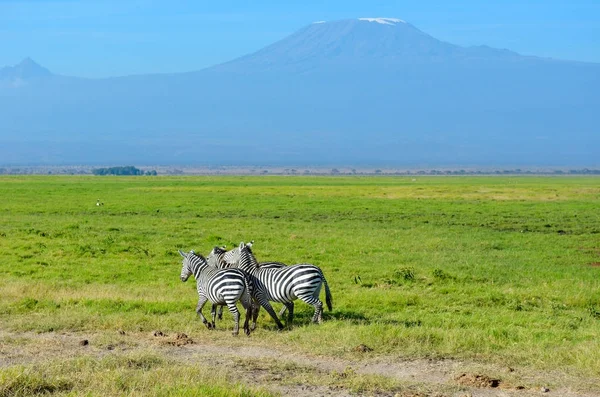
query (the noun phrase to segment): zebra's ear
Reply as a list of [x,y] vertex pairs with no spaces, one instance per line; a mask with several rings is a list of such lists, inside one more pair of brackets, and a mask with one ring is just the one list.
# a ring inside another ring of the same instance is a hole
[[246,246],[250,248],[253,246],[254,242],[254,240],[252,240],[248,243],[246,243]]
[[239,248],[240,250],[244,248],[245,248],[245,243],[243,242],[241,242],[239,246]]
[[186,258],[186,254],[180,250],[178,250],[179,254],[183,257]]

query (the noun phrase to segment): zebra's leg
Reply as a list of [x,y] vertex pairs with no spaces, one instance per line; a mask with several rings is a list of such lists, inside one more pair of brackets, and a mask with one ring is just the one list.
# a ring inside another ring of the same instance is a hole
[[320,285],[314,290],[312,296],[314,303],[311,304],[315,307],[315,313],[312,320],[314,324],[315,323],[321,324],[320,323],[322,322],[323,304],[321,300],[319,298],[322,284],[318,284]]
[[265,308],[265,309],[273,319],[276,323],[279,330],[281,330],[285,327],[283,325],[277,316],[273,308],[268,300],[263,296],[259,296],[258,299],[261,306]]
[[[215,317],[216,319],[217,306],[216,304],[212,304],[211,311],[212,324],[212,328],[214,329],[216,328]],[[219,309],[222,309],[222,306],[218,306]]]
[[196,309],[197,314],[199,315],[204,325],[209,329],[211,329],[211,325],[204,316],[202,312],[202,309],[208,299],[204,296],[200,296]]
[[218,308],[218,312],[217,316],[219,320],[222,320],[223,316],[223,306],[219,306]]
[[231,302],[232,301],[228,302],[227,301],[227,305],[229,309],[229,310],[232,314],[234,319],[234,324],[233,335],[236,336],[239,334],[239,324],[240,314],[235,301]]
[[252,317],[254,306],[253,308],[253,303],[252,299],[246,300],[247,299],[242,299],[241,301],[243,306],[246,311],[245,319],[243,328],[246,335],[250,337],[251,330],[249,326],[249,322],[251,317]]
[[287,309],[288,309],[287,306],[284,305],[280,311],[279,314],[279,316],[283,316]]
[[252,299],[252,320],[251,331],[254,331],[256,328],[258,315],[261,307],[260,303],[254,299]]
[[[286,321],[286,326],[291,329],[292,328],[294,312],[294,302],[289,302],[284,303],[284,309],[287,309],[288,313],[287,322]],[[282,310],[282,314],[284,311],[285,310]]]
[[313,317],[312,320],[313,323],[321,323],[322,321],[323,303],[317,298],[315,298],[312,294],[307,296],[306,295],[298,296],[299,299],[312,306],[315,308],[315,312]]
[[240,301],[243,307],[246,311],[245,321],[243,328],[246,335],[249,336],[251,331],[249,326],[249,322],[253,314],[254,305],[254,301],[248,291],[244,291],[246,292],[240,297]]
[[317,300],[313,305],[315,309],[315,313],[312,319],[313,323],[318,323],[319,325],[322,321],[323,305],[323,303],[319,300]]
[[252,323],[250,327],[251,332],[252,331],[256,330],[257,320],[261,306],[256,299],[252,298],[252,303],[251,301],[252,309]]

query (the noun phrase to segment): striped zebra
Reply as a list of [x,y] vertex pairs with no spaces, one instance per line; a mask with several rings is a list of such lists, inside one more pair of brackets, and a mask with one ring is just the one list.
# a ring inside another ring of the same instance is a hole
[[[239,266],[240,254],[239,246],[227,252],[225,245],[221,247],[215,246],[211,251],[207,257],[207,261],[209,265],[220,269],[229,268],[236,268]],[[278,268],[286,266],[286,264],[279,262],[263,262],[258,265],[264,269]],[[253,308],[253,320],[251,330],[255,329],[261,305],[256,303]],[[222,320],[223,307],[221,305],[218,309],[217,316],[219,320]],[[284,306],[278,316],[282,316],[285,312],[287,308]],[[252,247],[254,241],[246,244],[247,247]]]
[[239,247],[240,255],[239,268],[250,274],[252,278],[254,292],[261,305],[265,307],[263,300],[266,300],[284,303],[288,311],[287,325],[291,328],[294,312],[294,300],[299,299],[314,307],[315,311],[312,321],[316,323],[322,322],[323,304],[319,298],[322,283],[325,287],[326,301],[329,310],[332,311],[332,298],[328,284],[320,268],[311,264],[299,264],[277,268],[262,268],[253,255],[250,247],[242,242]]
[[[233,335],[239,335],[239,324],[240,314],[236,304],[239,299],[246,311],[246,316],[243,328],[246,335],[250,335],[250,329],[248,325],[253,310],[250,292],[249,278],[244,272],[238,269],[217,269],[209,266],[205,258],[201,255],[197,254],[192,251],[185,253],[179,250],[180,255],[184,258],[180,278],[184,283],[193,274],[196,280],[199,298],[196,310],[202,321],[209,329],[215,329],[215,323],[216,307],[219,306],[227,305],[234,318],[234,326]],[[211,315],[212,313],[212,323],[208,322],[202,312],[202,308],[209,299],[212,304]]]

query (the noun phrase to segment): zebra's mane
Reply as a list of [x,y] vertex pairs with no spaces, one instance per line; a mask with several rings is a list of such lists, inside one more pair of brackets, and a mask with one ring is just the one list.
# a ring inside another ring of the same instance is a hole
[[214,267],[221,268],[226,267],[225,264],[224,257],[227,251],[224,247],[215,246],[211,251],[209,254],[206,259],[209,266]]
[[222,254],[226,252],[227,252],[225,248],[220,246],[214,246],[210,254],[208,255],[217,255]]
[[251,266],[254,266],[258,268],[259,264],[251,249],[252,243],[248,244],[244,244],[243,241],[238,248],[240,255],[240,260],[243,252],[247,252],[247,256],[248,255],[251,262]]
[[194,260],[192,259],[200,260],[202,264],[203,263],[207,263],[207,259],[202,255],[192,250],[188,253],[188,260]]

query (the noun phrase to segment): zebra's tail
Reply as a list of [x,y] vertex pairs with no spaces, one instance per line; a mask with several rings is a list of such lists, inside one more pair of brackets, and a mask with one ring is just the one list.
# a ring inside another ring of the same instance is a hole
[[326,303],[329,311],[332,311],[332,297],[327,281],[323,275],[322,279],[325,287]]

